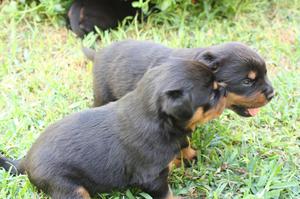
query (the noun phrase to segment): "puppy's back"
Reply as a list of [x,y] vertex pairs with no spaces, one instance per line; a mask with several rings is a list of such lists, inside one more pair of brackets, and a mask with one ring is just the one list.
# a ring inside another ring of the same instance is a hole
[[[78,113],[73,114],[50,126],[36,141],[22,162],[22,164],[28,174],[31,181],[38,186],[48,186],[47,184],[43,185],[43,181],[48,182],[56,177],[57,175],[62,176],[66,175],[73,176],[79,180],[82,179],[82,184],[88,186],[91,190],[95,184],[101,184],[101,189],[100,191],[110,191],[105,189],[112,186],[108,183],[115,184],[124,181],[124,179],[117,179],[116,175],[122,171],[121,165],[124,155],[119,147],[116,131],[116,127],[112,121],[116,120],[114,111],[111,109],[112,105],[108,105],[98,108],[88,110]],[[111,171],[112,167],[107,166],[112,158],[115,162],[113,170]],[[111,150],[118,150],[118,153],[111,152]],[[101,173],[95,173],[95,171],[101,171]],[[112,183],[112,179],[116,179],[116,181]],[[106,182],[107,184],[102,184],[102,182]],[[119,175],[120,178],[125,176]],[[44,189],[46,187],[38,187]],[[113,155],[118,156],[113,158]],[[108,154],[114,154],[111,156]],[[117,162],[121,162],[119,165]]]
[[167,59],[172,52],[172,50],[162,45],[156,44],[151,42],[127,40],[127,41],[116,42],[108,47],[103,49],[94,56],[94,66],[93,70],[95,105],[98,106],[105,104],[111,101],[114,101],[120,98],[130,91],[134,90],[138,81],[142,78],[145,72],[151,67],[159,65]]

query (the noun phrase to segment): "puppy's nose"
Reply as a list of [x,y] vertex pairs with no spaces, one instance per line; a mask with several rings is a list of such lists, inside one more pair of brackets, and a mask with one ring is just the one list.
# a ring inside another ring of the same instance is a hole
[[268,101],[270,101],[275,95],[274,91],[267,96]]
[[271,86],[267,86],[267,87],[264,92],[265,95],[268,101],[269,101],[273,98],[275,94],[274,90]]

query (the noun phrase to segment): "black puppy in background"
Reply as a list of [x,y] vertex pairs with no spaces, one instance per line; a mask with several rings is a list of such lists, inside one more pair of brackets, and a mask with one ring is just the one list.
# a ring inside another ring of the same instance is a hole
[[94,31],[95,26],[102,30],[106,30],[107,29],[116,27],[120,21],[122,21],[125,17],[130,16],[135,16],[140,10],[132,7],[132,0],[74,0],[68,12],[68,19],[70,26],[71,30],[75,33],[80,37],[82,37],[86,34],[90,32]]
[[138,187],[147,192],[155,199],[172,199],[173,197],[168,185],[168,166],[186,143],[186,137],[190,133],[196,122],[204,122],[220,115],[224,109],[226,104],[225,91],[215,80],[212,72],[203,64],[199,62],[174,59],[152,69],[148,70],[135,89],[117,101],[100,107],[73,114],[50,126],[40,136],[23,159],[16,162],[0,156],[0,166],[8,170],[13,164],[12,173],[26,173],[32,183],[42,190],[48,193],[55,199],[86,199],[96,193],[107,192],[128,187]]
[[137,83],[143,76],[145,72],[149,69],[162,64],[175,57],[204,62],[215,74],[218,82],[225,82],[228,93],[227,107],[241,116],[249,117],[255,115],[255,109],[264,105],[270,101],[274,95],[274,90],[268,78],[265,61],[259,55],[244,44],[237,42],[232,42],[205,48],[196,48],[172,49],[162,45],[147,41],[141,41],[127,40],[114,43],[98,52],[85,48],[83,50],[85,55],[94,62],[93,73],[94,106],[97,107],[120,98],[129,92],[136,88]]
[[[152,68],[162,64],[175,57],[200,61],[208,65],[210,69],[214,71],[217,81],[225,83],[228,93],[226,107],[234,111],[241,116],[249,117],[257,114],[258,108],[268,103],[274,95],[272,86],[268,79],[266,65],[264,61],[258,54],[242,43],[234,42],[204,48],[178,49],[172,49],[162,45],[147,41],[140,41],[128,40],[115,43],[97,52],[93,50],[84,48],[84,52],[87,57],[94,62],[93,75],[94,106],[100,106],[120,98],[129,92],[136,88],[137,83],[143,76],[146,71]],[[182,150],[183,157],[190,160],[196,156],[196,151],[188,147]]]

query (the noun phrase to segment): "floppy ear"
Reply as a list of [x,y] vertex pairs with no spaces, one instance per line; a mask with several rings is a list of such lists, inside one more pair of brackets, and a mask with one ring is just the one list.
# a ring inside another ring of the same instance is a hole
[[217,55],[210,51],[205,51],[201,53],[197,58],[197,60],[204,62],[212,71],[213,72],[217,72],[221,64],[220,65],[221,59],[221,58],[217,56]]
[[174,118],[179,121],[186,121],[190,119],[193,115],[194,111],[192,105],[192,99],[191,95],[187,92],[181,89],[176,89],[172,90],[164,91],[161,103],[162,111],[169,116],[170,116]]

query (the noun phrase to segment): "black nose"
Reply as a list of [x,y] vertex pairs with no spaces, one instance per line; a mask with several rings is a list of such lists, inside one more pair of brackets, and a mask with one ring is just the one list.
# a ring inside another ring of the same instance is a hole
[[272,87],[273,86],[267,86],[265,90],[264,89],[264,93],[268,101],[270,101],[274,96],[275,95],[274,90]]

